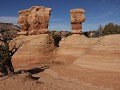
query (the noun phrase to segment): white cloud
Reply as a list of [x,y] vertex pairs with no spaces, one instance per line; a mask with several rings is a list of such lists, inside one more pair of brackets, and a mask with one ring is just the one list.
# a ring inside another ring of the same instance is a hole
[[113,14],[113,12],[111,11],[109,12],[105,12],[97,15],[93,17],[90,18],[92,19],[104,19],[109,16]]
[[61,18],[51,17],[50,20],[52,22],[58,22],[63,20]]
[[10,23],[17,24],[18,20],[18,17],[8,16],[0,16],[0,22],[6,23]]
[[105,17],[113,13],[114,12],[106,12],[102,14],[100,15],[104,17]]

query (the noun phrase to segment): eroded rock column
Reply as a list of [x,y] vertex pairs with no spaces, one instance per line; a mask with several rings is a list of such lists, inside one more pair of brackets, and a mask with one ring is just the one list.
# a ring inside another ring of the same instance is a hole
[[21,32],[27,33],[29,35],[43,34],[48,32],[48,28],[50,16],[52,9],[51,8],[47,8],[42,6],[34,6],[29,9],[19,11],[19,14],[18,23],[21,27]]
[[86,21],[85,20],[85,16],[84,13],[85,15],[85,10],[83,9],[74,9],[70,10],[71,19],[72,31],[73,34],[82,34],[82,22]]

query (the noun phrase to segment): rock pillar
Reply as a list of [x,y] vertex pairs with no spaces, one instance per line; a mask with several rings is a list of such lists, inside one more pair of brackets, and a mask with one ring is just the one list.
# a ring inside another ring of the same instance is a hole
[[70,10],[71,19],[72,31],[73,34],[82,34],[82,22],[86,21],[85,20],[85,16],[84,13],[85,15],[85,10],[83,9],[74,9]]
[[21,27],[21,32],[19,33],[23,34],[21,33],[25,34],[32,35],[40,34],[44,34],[48,32],[48,27],[50,16],[52,10],[51,8],[47,8],[42,6],[34,6],[28,9],[19,11],[19,14],[18,23]]

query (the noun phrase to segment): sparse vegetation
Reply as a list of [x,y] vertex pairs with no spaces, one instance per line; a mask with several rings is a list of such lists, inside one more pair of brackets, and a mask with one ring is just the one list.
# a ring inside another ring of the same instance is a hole
[[59,47],[59,43],[61,39],[62,39],[60,35],[55,35],[55,33],[51,33],[53,34],[51,35],[55,42],[55,46]]
[[12,39],[16,37],[17,37],[17,33],[20,31],[20,27],[16,25],[14,25],[11,23],[4,23],[0,22],[0,35],[1,33],[3,37],[8,37],[8,34],[11,39]]
[[112,23],[109,23],[104,26],[102,26],[100,25],[97,30],[93,30],[84,32],[84,35],[90,38],[95,37],[99,37],[111,34],[120,34],[120,26],[116,24]]
[[73,34],[71,32],[67,32],[65,35],[65,37],[67,37]]
[[10,51],[9,46],[9,44],[12,39],[16,37],[18,32],[19,32],[20,28],[19,26],[15,25],[14,25],[11,23],[4,23],[0,22],[0,72],[2,72],[2,75],[8,75],[9,73],[9,75],[14,73],[14,68],[11,61],[12,57],[19,47],[19,45],[17,48],[15,44],[14,46]]
[[103,35],[116,34],[120,34],[120,26],[116,24],[112,23],[110,23],[106,25],[105,26],[103,30],[102,29]]
[[51,31],[49,32],[52,37],[53,38],[55,42],[55,46],[59,47],[59,43],[62,38],[65,38],[71,35],[72,35],[72,33],[68,31]]
[[11,50],[10,51],[9,44],[11,40],[11,36],[10,38],[8,34],[7,37],[1,36],[0,43],[0,72],[2,72],[3,77],[4,75],[8,75],[9,74],[10,75],[14,73],[14,68],[11,61],[12,57],[16,51],[17,51],[20,46],[20,44],[17,48],[15,44]]

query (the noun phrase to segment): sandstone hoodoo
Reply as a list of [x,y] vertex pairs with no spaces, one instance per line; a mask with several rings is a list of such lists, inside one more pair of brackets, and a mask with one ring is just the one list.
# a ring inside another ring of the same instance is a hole
[[12,41],[10,44],[10,48],[11,47],[15,45],[21,45],[21,46],[18,50],[13,57],[13,65],[16,66],[24,66],[35,63],[40,63],[45,61],[50,60],[50,58],[55,47],[54,45],[54,41],[50,35],[48,33],[48,25],[50,17],[50,13],[52,9],[51,8],[47,8],[42,6],[34,6],[29,9],[25,10],[23,10],[19,11],[19,16],[18,23],[20,24],[21,28],[21,32],[17,34],[21,35],[19,36],[13,40]]
[[82,22],[86,21],[85,20],[85,16],[84,13],[85,15],[85,10],[83,9],[74,9],[70,10],[71,19],[72,31],[73,34],[82,34]]
[[18,22],[21,27],[21,32],[18,34],[24,34],[33,35],[40,34],[44,34],[48,32],[48,27],[50,16],[52,10],[51,8],[47,8],[42,6],[34,6],[28,9],[19,11],[19,15]]

